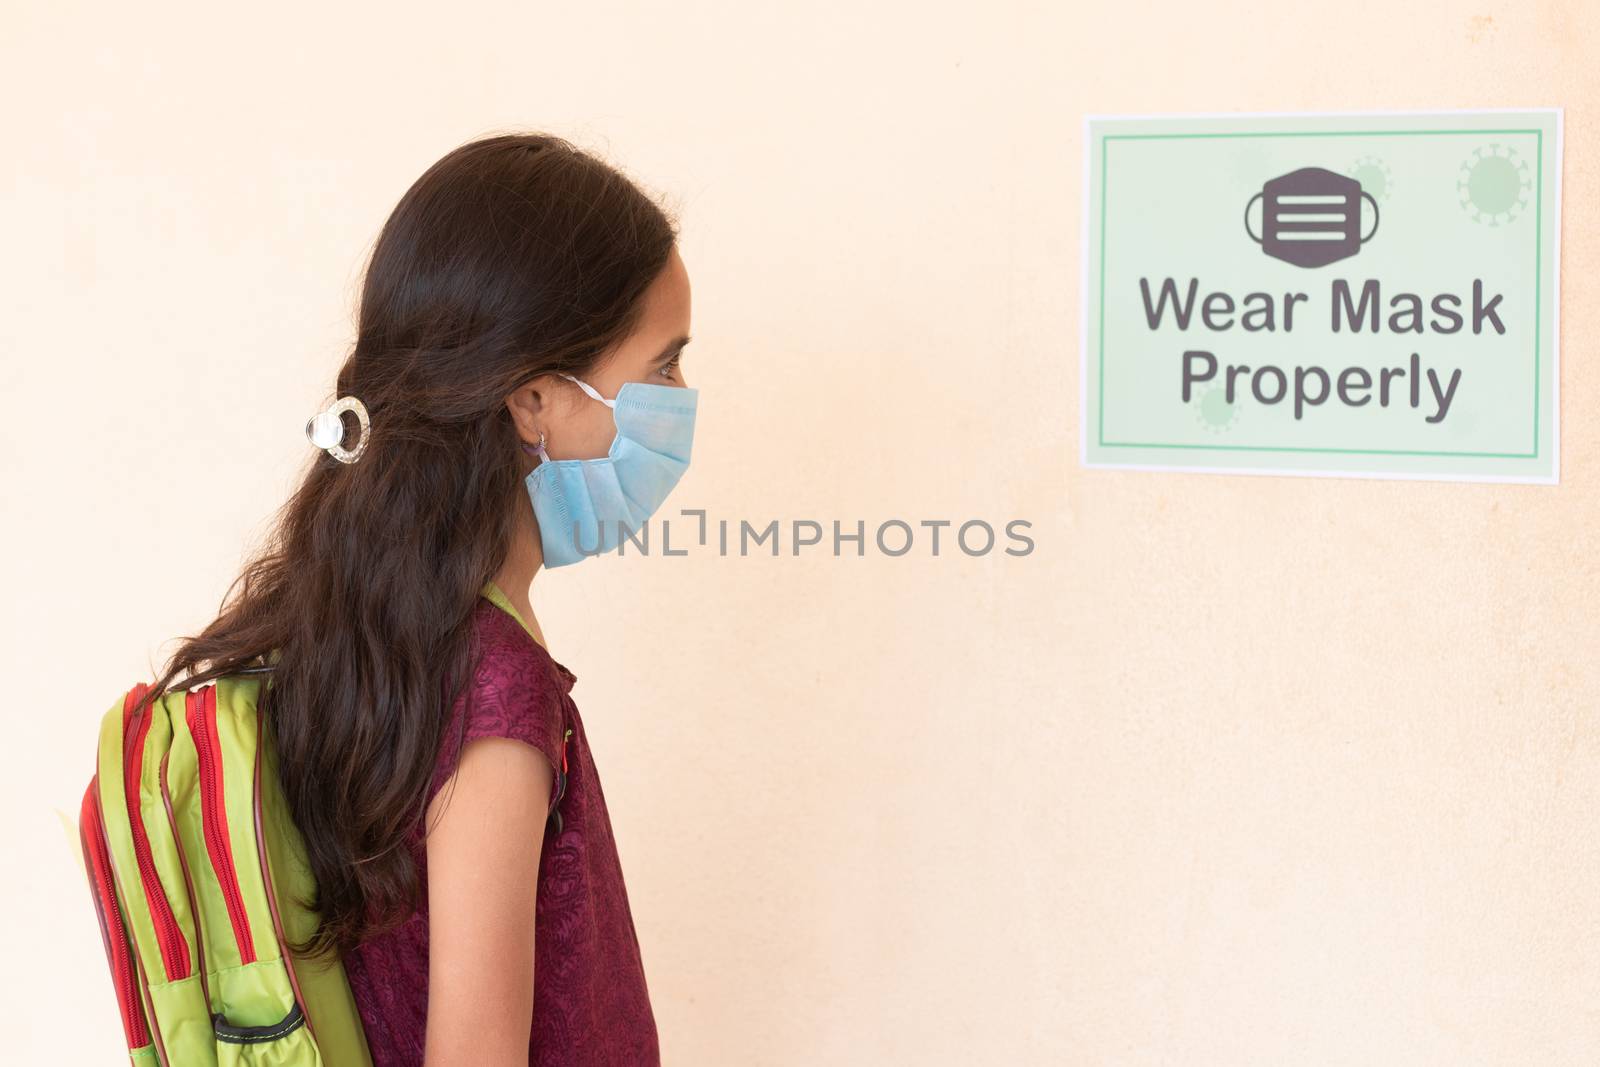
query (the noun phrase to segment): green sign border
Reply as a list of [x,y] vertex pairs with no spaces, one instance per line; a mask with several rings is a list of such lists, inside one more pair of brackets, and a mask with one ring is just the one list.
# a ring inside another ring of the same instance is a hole
[[[1539,420],[1542,349],[1540,333],[1542,314],[1542,243],[1543,155],[1542,128],[1525,129],[1483,130],[1267,131],[1149,134],[1100,134],[1102,153],[1099,195],[1101,200],[1099,281],[1100,289],[1098,333],[1099,365],[1097,385],[1099,404],[1097,427],[1100,448],[1144,448],[1305,453],[1447,456],[1512,459],[1537,459],[1539,454]],[[1151,140],[1208,138],[1362,136],[1472,135],[1514,135],[1536,135],[1536,198],[1535,331],[1533,451],[1529,453],[1509,453],[1231,445],[1215,444],[1172,444],[1156,442],[1107,442],[1104,433],[1104,337],[1107,174],[1109,143],[1114,140]]]

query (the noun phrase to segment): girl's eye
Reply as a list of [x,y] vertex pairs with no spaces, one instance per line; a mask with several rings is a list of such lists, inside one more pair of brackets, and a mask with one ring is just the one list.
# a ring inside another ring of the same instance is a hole
[[682,353],[678,352],[667,363],[663,365],[659,372],[663,377],[670,378],[674,376],[680,363]]

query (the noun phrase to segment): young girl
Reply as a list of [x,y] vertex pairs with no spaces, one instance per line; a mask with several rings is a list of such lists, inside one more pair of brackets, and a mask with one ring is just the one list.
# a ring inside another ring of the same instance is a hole
[[439,160],[408,190],[382,229],[365,276],[355,344],[338,375],[336,401],[306,425],[320,452],[282,512],[268,550],[248,565],[218,618],[174,653],[159,687],[183,672],[202,678],[253,665],[272,666],[261,709],[280,757],[284,793],[308,849],[322,925],[302,952],[341,952],[376,1065],[658,1064],[657,1036],[635,929],[597,769],[573,698],[574,674],[550,655],[529,600],[540,567],[572,565],[613,547],[660,505],[688,464],[696,401],[680,369],[690,321],[690,291],[673,220],[620,173],[556,136],[503,135],[464,145]]

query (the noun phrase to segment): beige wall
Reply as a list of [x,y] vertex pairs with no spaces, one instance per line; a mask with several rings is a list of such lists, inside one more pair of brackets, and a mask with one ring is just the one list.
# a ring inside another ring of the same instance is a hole
[[[672,503],[749,520],[1030,519],[1038,549],[1029,557],[718,558],[595,562],[540,578],[534,600],[555,654],[571,667],[610,801],[668,1064],[1589,1064],[1600,1061],[1600,701],[1594,360],[1599,13],[1588,0],[1517,3],[829,4],[456,5],[398,16],[393,6],[27,5],[9,11],[0,54],[9,145],[0,201],[6,529],[4,627],[12,731],[0,754],[10,872],[0,883],[10,1061],[112,1063],[120,1037],[89,902],[66,831],[89,771],[97,716],[212,610],[309,454],[301,424],[328,397],[367,244],[400,193],[436,157],[463,140],[508,127],[549,128],[609,155],[680,211],[695,298],[687,377],[703,391],[695,464]],[[1560,487],[1084,471],[1077,465],[1081,122],[1084,112],[1500,107],[1565,106]]]

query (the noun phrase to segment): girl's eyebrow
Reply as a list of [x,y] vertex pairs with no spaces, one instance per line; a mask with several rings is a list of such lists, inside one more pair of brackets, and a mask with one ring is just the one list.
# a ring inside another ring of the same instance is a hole
[[670,342],[662,352],[654,359],[653,364],[664,363],[674,355],[677,350],[689,343],[692,339],[690,335],[684,335]]

